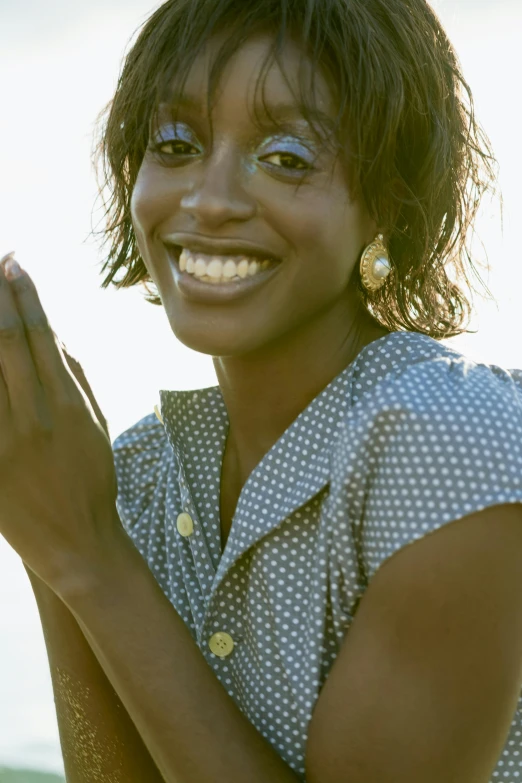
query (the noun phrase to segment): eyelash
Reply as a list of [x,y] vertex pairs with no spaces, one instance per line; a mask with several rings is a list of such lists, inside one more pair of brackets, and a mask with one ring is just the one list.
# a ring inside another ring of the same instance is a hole
[[[292,167],[271,163],[266,160],[266,164],[273,169],[277,169],[285,171],[286,173],[295,172],[313,171],[314,167],[298,156],[292,153],[283,151],[281,152],[273,152],[260,158],[261,162],[266,158],[275,156],[279,156],[281,160],[286,159],[292,159],[298,162],[299,165]],[[157,143],[151,146],[152,151],[163,158],[170,158],[177,155],[181,156],[188,155],[188,153],[178,152],[165,153],[161,149],[170,144],[173,148],[181,146],[197,150],[195,146],[187,142],[180,140],[170,140]]]
[[287,152],[274,152],[267,155],[263,158],[278,156],[282,159],[289,158],[293,159],[303,165],[303,167],[299,167],[291,168],[285,166],[281,166],[267,162],[269,166],[273,166],[276,168],[280,168],[287,171],[289,170],[298,171],[309,171],[313,170],[313,167],[301,158],[293,153]]
[[[170,141],[165,141],[154,144],[151,147],[152,150],[157,153],[161,156],[167,157],[171,155],[176,155],[175,152],[171,153],[165,153],[161,151],[163,147],[168,145],[177,146],[182,145],[186,147],[191,147],[192,149],[196,149],[195,146],[181,140],[168,140]],[[182,155],[183,153],[176,153]]]

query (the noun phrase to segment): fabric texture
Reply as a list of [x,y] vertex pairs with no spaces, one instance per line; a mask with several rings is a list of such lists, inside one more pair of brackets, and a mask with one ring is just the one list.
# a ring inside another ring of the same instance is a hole
[[[236,704],[304,782],[306,738],[313,708],[366,590],[378,570],[394,553],[446,524],[493,505],[522,502],[522,371],[475,363],[449,347],[418,333],[395,332],[367,346],[303,411],[253,470],[242,490],[224,552],[221,547],[219,499],[221,467],[229,423],[221,391],[217,386],[196,391],[160,391],[162,424],[153,412],[115,439],[113,446],[118,482],[118,508],[122,523],[164,592],[186,624],[207,661]],[[522,781],[522,697],[492,781]],[[231,635],[235,647],[226,658],[215,656],[208,643],[217,631]],[[177,517],[184,512],[194,521],[191,536],[178,533]]]

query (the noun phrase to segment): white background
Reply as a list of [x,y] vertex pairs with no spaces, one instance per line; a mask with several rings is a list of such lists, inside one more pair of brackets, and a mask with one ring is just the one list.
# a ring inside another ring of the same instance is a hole
[[[161,388],[196,389],[216,383],[211,358],[188,350],[174,339],[162,309],[145,303],[141,290],[101,291],[99,272],[101,257],[94,242],[86,239],[100,214],[91,215],[97,189],[90,161],[95,117],[112,95],[127,42],[156,5],[147,0],[0,0],[0,255],[13,249],[34,279],[55,331],[82,365],[109,423],[112,438],[153,409]],[[520,149],[520,53],[522,37],[522,3],[518,0],[440,0],[434,3],[455,44],[475,96],[477,112],[491,138],[501,165],[501,181],[505,205],[504,237],[500,233],[498,212],[488,206],[479,228],[494,270],[489,282],[498,305],[478,304],[477,334],[455,339],[455,347],[480,360],[508,367],[522,367],[520,242],[517,230],[520,221],[522,169]],[[47,659],[36,605],[21,561],[0,536],[0,763],[63,772]]]

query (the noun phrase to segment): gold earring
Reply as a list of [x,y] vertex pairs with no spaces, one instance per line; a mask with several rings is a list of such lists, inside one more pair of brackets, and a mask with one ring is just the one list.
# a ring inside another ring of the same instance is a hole
[[384,284],[391,271],[391,264],[389,258],[388,251],[384,243],[384,239],[383,235],[379,235],[365,250],[362,256],[360,266],[360,271],[362,282],[366,289],[372,292],[376,291],[381,288]]

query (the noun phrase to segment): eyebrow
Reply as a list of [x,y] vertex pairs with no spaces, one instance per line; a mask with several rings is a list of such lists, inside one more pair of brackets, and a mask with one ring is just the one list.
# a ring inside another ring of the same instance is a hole
[[[267,104],[266,108],[262,105],[258,106],[257,111],[262,118],[263,123],[270,124],[271,117],[277,122],[292,119],[303,119],[307,121],[306,114],[311,120],[315,120],[330,132],[334,132],[338,130],[335,120],[328,114],[319,109],[311,107],[307,108],[301,104],[279,102],[275,104]],[[183,107],[202,112],[202,103],[200,99],[187,93],[171,92],[159,105],[160,110],[167,110],[176,106]]]

